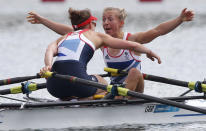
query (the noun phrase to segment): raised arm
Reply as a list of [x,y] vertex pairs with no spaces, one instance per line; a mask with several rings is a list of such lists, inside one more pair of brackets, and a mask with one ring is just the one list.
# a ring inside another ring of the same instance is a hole
[[193,20],[194,15],[193,11],[189,10],[188,12],[186,7],[185,9],[183,9],[180,15],[176,18],[172,20],[162,23],[156,27],[152,29],[145,32],[136,33],[130,36],[129,39],[130,40],[138,42],[142,44],[145,44],[152,41],[154,39],[162,35],[164,35],[170,32],[180,25],[182,22],[191,21]]
[[55,32],[61,35],[64,35],[69,32],[73,31],[73,27],[71,26],[66,25],[54,22],[43,17],[34,12],[29,12],[29,14],[28,12],[29,16],[27,16],[28,22],[30,22],[32,24],[42,24]]
[[106,34],[98,33],[101,39],[102,39],[102,43],[106,46],[117,49],[127,49],[140,53],[146,54],[148,58],[152,60],[153,62],[155,58],[157,59],[159,64],[161,63],[160,57],[153,52],[149,49],[140,44],[140,43],[129,41],[124,40],[112,37]]

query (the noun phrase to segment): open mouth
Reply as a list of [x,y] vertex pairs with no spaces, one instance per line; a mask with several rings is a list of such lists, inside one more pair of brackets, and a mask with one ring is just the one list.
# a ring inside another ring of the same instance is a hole
[[104,28],[105,31],[110,31],[112,29],[110,28]]

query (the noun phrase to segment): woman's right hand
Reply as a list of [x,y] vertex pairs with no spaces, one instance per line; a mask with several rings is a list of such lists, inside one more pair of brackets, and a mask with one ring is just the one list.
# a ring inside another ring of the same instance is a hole
[[147,57],[153,61],[156,60],[153,58],[156,58],[157,59],[159,64],[161,64],[161,60],[160,57],[150,50],[146,55],[147,55]]
[[28,22],[30,22],[32,24],[41,24],[43,19],[43,17],[34,12],[29,12],[29,14],[28,12],[29,16],[27,16]]

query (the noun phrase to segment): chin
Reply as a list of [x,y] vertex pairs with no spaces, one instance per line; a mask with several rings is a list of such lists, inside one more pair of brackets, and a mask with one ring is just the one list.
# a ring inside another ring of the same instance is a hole
[[105,31],[106,34],[111,35],[112,35],[112,32],[110,31]]

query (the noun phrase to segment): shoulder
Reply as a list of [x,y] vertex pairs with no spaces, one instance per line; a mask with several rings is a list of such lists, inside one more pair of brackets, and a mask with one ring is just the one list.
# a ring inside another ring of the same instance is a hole
[[67,37],[67,33],[66,35],[60,37],[56,40],[58,44],[61,40],[62,40]]
[[127,40],[131,41],[140,42],[142,37],[144,36],[144,32],[138,32],[133,34],[129,33],[128,35],[128,39]]

